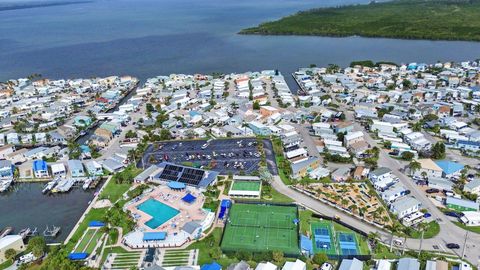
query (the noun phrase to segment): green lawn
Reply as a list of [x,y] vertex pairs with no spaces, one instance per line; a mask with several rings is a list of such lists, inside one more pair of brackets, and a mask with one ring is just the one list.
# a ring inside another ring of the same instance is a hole
[[92,208],[86,215],[84,219],[79,225],[79,226],[75,232],[72,237],[66,245],[66,248],[67,252],[71,252],[75,245],[80,239],[83,234],[88,227],[89,222],[95,220],[102,220],[107,210],[106,208],[94,209]]
[[273,22],[262,23],[258,26],[242,30],[242,34],[293,35],[345,36],[381,37],[411,39],[448,40],[471,40],[480,41],[480,16],[480,1],[454,0],[395,0],[397,1],[379,2],[368,4],[321,8],[300,12]]
[[[427,222],[424,234],[424,239],[427,239],[435,237],[440,231],[440,226],[436,221],[432,221],[428,223]],[[417,238],[417,239],[421,238],[421,232],[417,230],[412,230],[409,236],[413,238]]]
[[[201,265],[208,263],[210,263],[214,260],[211,256],[209,251],[215,248],[219,248],[222,234],[222,228],[215,228],[208,237],[194,243],[189,246],[188,249],[198,249],[199,251],[198,264]],[[238,262],[238,260],[234,258],[230,258],[223,256],[215,261],[225,268],[229,266],[229,265],[233,263]]]
[[463,223],[456,221],[454,222],[453,223],[460,227],[464,229],[475,233],[480,234],[480,226],[465,226]]
[[95,233],[96,231],[96,229],[88,228],[85,234],[82,238],[80,242],[75,250],[75,252],[83,252],[85,249],[90,240]]
[[136,256],[140,257],[141,253],[139,252],[132,252],[128,251],[121,247],[115,246],[117,247],[113,247],[105,248],[104,251],[101,262],[103,263],[108,255],[108,254],[112,253],[123,254],[121,255],[123,258],[124,254],[128,254],[129,256],[126,257],[130,257],[130,255],[133,257],[136,255]]
[[112,245],[116,243],[118,241],[119,233],[117,229],[113,228],[109,233],[107,240],[107,245]]
[[13,262],[9,260],[1,264],[0,265],[0,270],[6,269],[6,268],[10,267],[13,263]]
[[97,231],[86,248],[85,252],[89,254],[90,254],[94,251],[95,247],[99,241],[103,234],[99,231],[97,229]]

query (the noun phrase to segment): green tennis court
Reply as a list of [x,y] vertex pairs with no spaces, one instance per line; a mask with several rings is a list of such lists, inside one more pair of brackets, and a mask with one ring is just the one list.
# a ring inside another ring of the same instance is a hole
[[244,191],[256,191],[260,190],[261,186],[260,181],[234,181],[231,190]]
[[298,229],[294,221],[297,217],[297,208],[294,206],[287,206],[246,204],[234,203],[229,214],[229,219],[225,228],[221,248],[225,251],[233,251],[244,250],[252,252],[281,251],[287,254],[295,255],[299,254],[298,233]]

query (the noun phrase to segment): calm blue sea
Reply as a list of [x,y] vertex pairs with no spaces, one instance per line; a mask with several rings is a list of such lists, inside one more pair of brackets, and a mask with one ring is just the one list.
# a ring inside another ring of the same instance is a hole
[[[0,80],[20,77],[35,73],[54,78],[120,74],[131,74],[143,79],[161,74],[178,73],[199,73],[244,71],[267,69],[278,69],[285,74],[312,63],[323,66],[332,63],[347,65],[353,60],[362,60],[366,59],[405,62],[411,61],[434,62],[438,60],[464,60],[477,58],[480,54],[480,43],[466,42],[419,41],[353,37],[347,38],[263,36],[245,36],[236,34],[240,29],[285,16],[297,11],[316,7],[368,2],[359,0],[168,0],[94,0],[88,3],[4,11],[0,11]],[[17,0],[5,0],[11,2],[26,2]]]

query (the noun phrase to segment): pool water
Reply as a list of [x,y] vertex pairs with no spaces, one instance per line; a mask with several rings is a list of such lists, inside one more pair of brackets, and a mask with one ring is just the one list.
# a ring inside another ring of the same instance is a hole
[[137,208],[138,209],[153,217],[149,220],[145,224],[152,229],[155,229],[177,215],[180,211],[165,204],[157,200],[153,199],[148,199],[148,200],[139,205]]

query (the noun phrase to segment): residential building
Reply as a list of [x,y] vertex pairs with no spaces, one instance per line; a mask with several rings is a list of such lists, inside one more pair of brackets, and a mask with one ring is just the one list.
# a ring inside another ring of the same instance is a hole
[[342,260],[339,268],[337,269],[340,270],[363,270],[363,262],[355,258],[351,259],[344,259]]
[[282,269],[283,270],[306,270],[306,263],[298,259],[294,262],[287,261],[284,265]]
[[406,216],[420,210],[421,204],[418,200],[412,197],[403,197],[390,204],[390,211],[395,214],[396,214],[399,219],[401,219]]
[[420,263],[417,259],[411,258],[400,258],[398,261],[397,269],[408,270],[419,270],[420,268]]
[[302,161],[296,163],[292,163],[291,165],[292,173],[292,178],[296,179],[300,179],[308,175],[308,173],[316,169],[320,166],[320,160],[316,157],[308,157],[308,158]]
[[0,239],[0,264],[6,263],[7,259],[5,255],[5,252],[10,249],[13,249],[18,252],[25,250],[25,245],[24,245],[22,236],[18,235],[7,235],[1,238]]
[[457,211],[478,211],[479,209],[479,204],[480,203],[472,201],[453,197],[448,196],[450,197],[447,197],[445,203],[448,208],[453,209]]
[[85,175],[85,173],[83,165],[81,161],[79,160],[68,160],[67,164],[71,177],[84,177]]
[[430,159],[418,159],[417,161],[420,163],[421,167],[420,169],[415,171],[414,175],[419,177],[425,175],[426,175],[427,178],[434,177],[438,178],[442,177],[443,170],[432,160]]
[[0,179],[12,179],[14,175],[14,168],[11,161],[7,160],[0,160]]
[[45,178],[49,177],[48,167],[46,162],[42,160],[34,160],[33,165],[33,172],[35,177],[38,178]]

